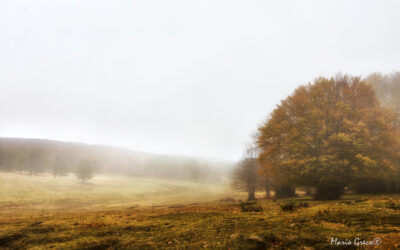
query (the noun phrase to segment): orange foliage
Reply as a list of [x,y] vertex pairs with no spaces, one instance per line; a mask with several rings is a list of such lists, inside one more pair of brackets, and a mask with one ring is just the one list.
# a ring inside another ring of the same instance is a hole
[[397,168],[396,162],[399,158],[398,142],[394,125],[394,114],[388,109],[381,106],[372,88],[359,78],[346,76],[335,79],[318,78],[311,84],[297,88],[294,93],[281,102],[273,112],[268,120],[259,130],[258,145],[261,150],[259,158],[262,165],[262,172],[266,175],[271,176],[276,183],[284,183],[309,186],[317,186],[321,184],[328,184],[347,185],[353,181],[372,176],[384,176],[390,174]]

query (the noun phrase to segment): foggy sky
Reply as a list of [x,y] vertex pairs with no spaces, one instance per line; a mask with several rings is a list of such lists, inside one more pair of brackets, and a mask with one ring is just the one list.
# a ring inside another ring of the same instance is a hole
[[154,153],[204,156],[235,160],[240,157],[245,143],[249,142],[251,135],[277,104],[299,85],[306,83],[321,75],[328,77],[340,72],[364,76],[375,71],[387,73],[400,69],[400,1],[337,1],[244,1],[195,1],[67,0],[1,0],[0,5],[0,137],[46,138],[117,146]]

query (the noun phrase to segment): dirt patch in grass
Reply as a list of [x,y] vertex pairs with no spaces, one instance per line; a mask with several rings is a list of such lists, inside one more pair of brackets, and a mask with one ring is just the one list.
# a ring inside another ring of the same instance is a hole
[[15,234],[10,234],[4,235],[0,237],[0,247],[7,247],[14,244],[16,242],[22,238],[26,237],[25,236],[25,234],[19,233],[13,233]]

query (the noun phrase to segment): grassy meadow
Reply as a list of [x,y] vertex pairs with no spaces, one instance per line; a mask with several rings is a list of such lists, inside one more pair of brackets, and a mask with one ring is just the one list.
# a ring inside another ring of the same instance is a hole
[[245,194],[230,190],[229,184],[198,183],[186,181],[128,177],[117,175],[96,175],[92,180],[82,183],[73,175],[61,177],[54,177],[49,174],[44,174],[30,177],[26,174],[6,173],[0,173],[0,205],[1,209],[0,213],[3,217],[7,211],[11,217],[16,211],[29,212],[57,211],[105,209],[133,207],[151,207],[165,205],[182,204],[203,201],[211,201],[220,199],[228,196],[232,196],[244,198]]
[[[306,196],[288,200],[269,200],[261,199],[253,206],[261,206],[262,212],[243,212],[241,202],[228,199],[221,201],[225,197],[246,198],[245,193],[234,193],[227,184],[210,184],[110,176],[98,176],[83,185],[73,176],[58,178],[47,175],[29,177],[21,174],[0,173],[0,249],[187,249],[322,249],[329,248],[336,249],[345,247],[330,244],[333,237],[340,241],[353,241],[349,249],[361,247],[354,244],[355,237],[368,242],[380,237],[382,243],[362,246],[368,248],[397,249],[400,243],[400,196],[386,195],[344,196],[342,200],[325,202],[312,200]],[[293,210],[283,211],[282,207],[288,204],[294,204]]]

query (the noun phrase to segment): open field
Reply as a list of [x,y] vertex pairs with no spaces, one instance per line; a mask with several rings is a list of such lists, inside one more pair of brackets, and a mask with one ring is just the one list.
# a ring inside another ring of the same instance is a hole
[[[382,241],[379,246],[371,246],[386,249],[395,249],[400,243],[400,196],[345,196],[341,201],[322,202],[299,197],[293,200],[296,204],[306,202],[307,206],[297,207],[292,211],[282,212],[280,205],[287,203],[287,200],[258,200],[263,212],[241,212],[240,202],[223,202],[215,201],[222,197],[232,196],[243,198],[242,194],[232,193],[227,186],[155,180],[138,180],[131,178],[98,176],[87,184],[80,184],[73,176],[60,179],[55,179],[48,176],[35,176],[31,177],[14,174],[0,174],[0,249],[69,249],[73,248],[86,249],[133,249],[176,248],[247,249],[252,248],[263,249],[267,248],[284,249],[307,249],[336,248],[330,242],[332,237],[353,242],[348,248],[354,248],[354,238],[368,241],[379,237]],[[113,182],[118,179],[118,184]]]
[[65,177],[56,177],[46,174],[30,177],[24,174],[6,173],[0,173],[0,215],[9,212],[11,216],[20,210],[23,212],[40,212],[61,210],[63,211],[74,210],[86,210],[153,206],[191,203],[201,201],[212,201],[229,196],[245,198],[245,193],[234,192],[230,189],[229,184],[197,183],[185,181],[155,179],[126,177],[117,175],[98,175],[86,183],[81,183],[73,174]]

